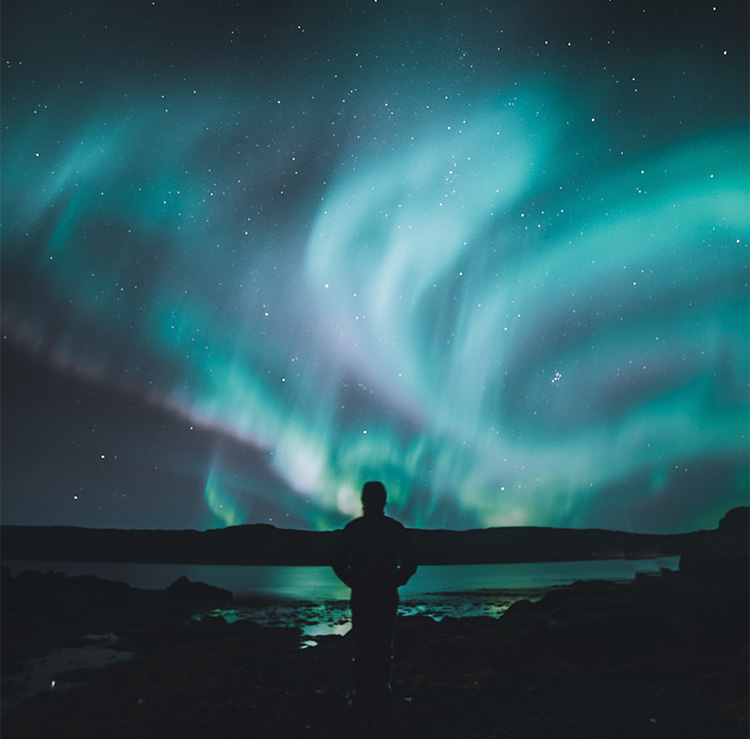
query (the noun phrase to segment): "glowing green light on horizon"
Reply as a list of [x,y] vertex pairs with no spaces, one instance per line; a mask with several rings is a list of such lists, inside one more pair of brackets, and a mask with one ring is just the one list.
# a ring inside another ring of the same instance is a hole
[[244,517],[237,509],[231,496],[225,493],[222,488],[219,475],[216,469],[212,468],[207,478],[204,494],[205,499],[208,506],[213,515],[220,520],[223,526],[232,526],[244,523]]
[[[43,277],[42,290],[78,317],[58,329],[48,309],[31,301],[17,334],[44,337],[61,366],[96,367],[97,376],[137,389],[152,401],[257,451],[273,481],[259,489],[248,480],[228,485],[218,460],[205,479],[205,503],[221,526],[248,521],[248,495],[289,497],[309,524],[322,528],[359,511],[359,488],[365,479],[382,478],[390,492],[391,510],[422,526],[477,525],[579,525],[598,498],[633,475],[643,473],[654,494],[675,480],[675,461],[741,453],[747,445],[747,132],[722,129],[608,165],[578,164],[574,155],[592,142],[566,125],[577,113],[577,99],[518,84],[511,99],[476,99],[461,132],[438,116],[413,128],[388,151],[357,152],[356,172],[340,152],[323,189],[304,199],[308,211],[288,231],[250,206],[248,193],[265,192],[289,163],[283,158],[238,163],[232,145],[216,154],[223,184],[196,154],[212,121],[232,112],[218,93],[209,114],[185,119],[180,137],[137,100],[127,122],[108,130],[103,123],[120,109],[111,102],[64,132],[54,176],[30,166],[6,167],[7,229],[14,233],[41,232],[37,255],[18,237],[7,253]],[[135,151],[161,155],[157,175]],[[215,196],[224,186],[228,203]]]

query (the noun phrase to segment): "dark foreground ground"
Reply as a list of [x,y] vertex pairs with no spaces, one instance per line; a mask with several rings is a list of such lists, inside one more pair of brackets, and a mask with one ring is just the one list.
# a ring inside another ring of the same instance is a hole
[[393,715],[363,726],[349,707],[351,642],[349,637],[318,637],[318,646],[302,650],[299,629],[261,627],[247,621],[228,624],[220,617],[191,622],[188,614],[222,603],[221,593],[172,594],[137,591],[120,584],[50,575],[5,576],[3,591],[3,672],[17,670],[24,658],[88,633],[116,632],[121,638],[119,646],[136,654],[132,660],[67,676],[81,687],[39,695],[3,713],[2,738],[108,737],[340,737],[363,736],[402,737],[643,738],[748,737],[748,593],[746,524],[741,522],[738,530],[725,526],[697,552],[685,554],[680,571],[620,585],[602,582],[582,583],[551,592],[540,603],[519,602],[499,621],[486,618],[446,619],[438,623],[426,618],[404,618],[399,621],[393,675]]

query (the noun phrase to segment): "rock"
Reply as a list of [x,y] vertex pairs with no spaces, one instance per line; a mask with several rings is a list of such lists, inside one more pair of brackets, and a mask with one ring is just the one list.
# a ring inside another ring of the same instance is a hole
[[750,539],[750,507],[744,506],[735,508],[729,511],[720,522],[718,528],[720,532],[744,538],[746,540]]
[[200,582],[192,582],[187,577],[183,576],[167,587],[165,592],[169,597],[199,600],[232,600],[233,594],[231,591]]
[[750,528],[750,507],[741,507],[730,510],[721,521],[717,530],[704,532],[702,537],[693,539],[680,558],[679,568],[682,573],[694,576],[728,579],[742,579],[747,580],[750,575],[750,552],[749,548]]

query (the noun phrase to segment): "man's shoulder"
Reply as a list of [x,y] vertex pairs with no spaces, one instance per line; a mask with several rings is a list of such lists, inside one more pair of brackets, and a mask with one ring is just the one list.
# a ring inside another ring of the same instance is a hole
[[395,519],[388,516],[384,516],[384,519],[389,523],[387,524],[395,529],[405,529],[405,526],[399,521]]
[[347,530],[352,528],[358,526],[360,521],[362,520],[362,517],[358,517],[356,518],[355,518],[350,521],[345,525],[343,530]]
[[373,527],[384,528],[394,530],[405,530],[404,525],[396,519],[383,515],[376,516],[362,516],[354,519],[347,523],[344,530],[351,533],[356,531],[360,528],[366,528]]
[[407,530],[401,522],[393,518],[386,516],[382,516],[380,524],[382,529],[388,531],[390,535],[402,538],[407,535]]

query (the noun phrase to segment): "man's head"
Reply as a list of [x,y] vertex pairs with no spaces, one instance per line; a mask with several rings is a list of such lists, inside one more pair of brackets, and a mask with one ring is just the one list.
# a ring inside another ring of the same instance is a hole
[[386,490],[383,484],[378,481],[369,481],[364,484],[361,497],[364,514],[373,513],[377,514],[382,513],[386,502]]

